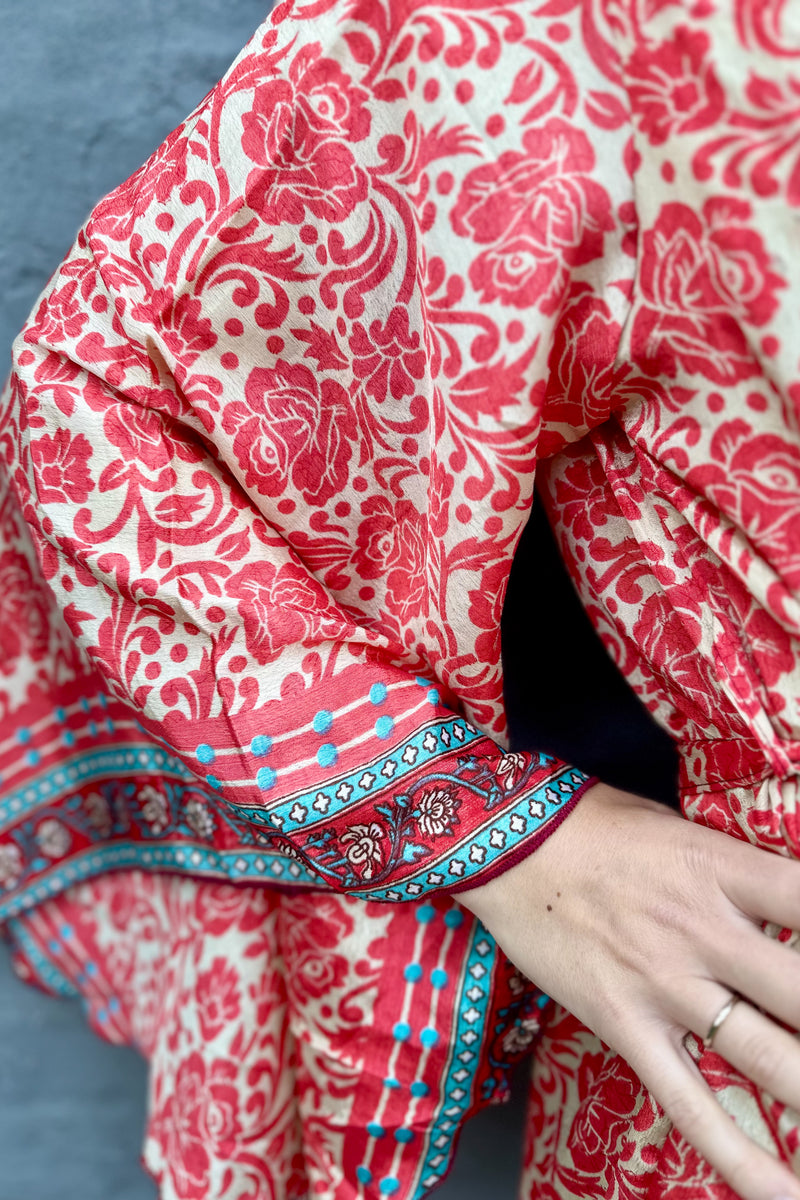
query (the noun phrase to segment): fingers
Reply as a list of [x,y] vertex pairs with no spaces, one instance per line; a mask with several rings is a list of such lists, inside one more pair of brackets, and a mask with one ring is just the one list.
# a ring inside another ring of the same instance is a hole
[[[752,1141],[723,1110],[707,1086],[684,1049],[665,1038],[647,1049],[645,1062],[634,1056],[629,1061],[682,1135],[737,1193],[744,1200],[800,1200],[800,1182],[789,1169]],[[732,1022],[734,1013],[745,1006],[738,1004],[728,1020]],[[716,1011],[724,1003],[725,993],[720,989],[721,999]]]
[[735,840],[722,833],[728,843],[727,852],[720,860],[719,882],[731,902],[750,918],[760,921],[768,921],[792,929],[800,929],[800,862]]
[[720,1027],[713,1041],[713,1049],[746,1077],[777,1099],[800,1112],[800,1046],[794,1036],[777,1025],[745,1000],[737,1003]]
[[[794,1029],[800,1028],[800,953],[765,935],[759,928],[743,924],[729,936],[720,935],[711,962],[713,977],[741,994],[755,1006],[763,1009]],[[797,1068],[800,1075],[800,1046],[797,1050]]]

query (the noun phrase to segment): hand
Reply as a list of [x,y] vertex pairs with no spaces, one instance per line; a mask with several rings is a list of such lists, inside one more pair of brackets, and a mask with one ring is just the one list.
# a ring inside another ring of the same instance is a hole
[[457,899],[481,919],[516,966],[626,1059],[683,1135],[744,1200],[800,1200],[800,1184],[788,1168],[752,1142],[720,1107],[683,1044],[688,1030],[703,1038],[733,991],[743,995],[714,1037],[714,1049],[746,1076],[800,1113],[800,1044],[765,1013],[797,1028],[800,1023],[800,955],[762,933],[763,920],[800,929],[800,864],[691,823],[665,806],[598,784],[586,793],[566,820],[535,853],[483,886],[459,893]]

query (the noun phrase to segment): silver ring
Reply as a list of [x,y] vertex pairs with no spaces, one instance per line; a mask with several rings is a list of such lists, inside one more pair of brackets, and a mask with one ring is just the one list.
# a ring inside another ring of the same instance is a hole
[[706,1046],[710,1048],[717,1033],[724,1022],[730,1014],[737,1003],[743,998],[739,993],[733,993],[720,1010],[715,1018],[712,1022],[705,1039]]

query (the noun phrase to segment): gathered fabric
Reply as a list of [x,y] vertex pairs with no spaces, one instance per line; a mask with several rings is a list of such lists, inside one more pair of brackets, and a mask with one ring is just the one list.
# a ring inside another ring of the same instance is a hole
[[[779,0],[714,7],[633,0],[400,3],[281,2],[213,91],[138,172],[96,206],[14,345],[14,370],[0,405],[0,911],[20,975],[57,994],[81,995],[100,1034],[138,1046],[152,1064],[145,1160],[165,1199],[423,1197],[445,1177],[466,1118],[507,1095],[508,1070],[536,1045],[521,1197],[729,1195],[673,1131],[626,1065],[522,976],[457,897],[531,854],[564,820],[593,779],[550,754],[507,747],[499,623],[512,560],[538,485],[587,612],[630,684],[679,746],[684,814],[780,853],[794,854],[800,731],[800,382],[796,341],[800,32]],[[795,1121],[695,1041],[690,1044],[711,1086],[758,1138],[788,1158],[796,1153]]]

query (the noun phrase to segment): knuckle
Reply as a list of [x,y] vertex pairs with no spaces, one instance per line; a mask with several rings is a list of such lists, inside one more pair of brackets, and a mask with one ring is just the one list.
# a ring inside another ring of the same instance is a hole
[[678,1129],[686,1135],[692,1135],[707,1127],[709,1118],[708,1109],[703,1097],[699,1095],[692,1089],[676,1091],[668,1091],[659,1098],[662,1106],[667,1114]]
[[770,1091],[770,1085],[776,1081],[780,1074],[784,1057],[778,1045],[770,1037],[760,1033],[739,1036],[737,1059],[746,1074]]

